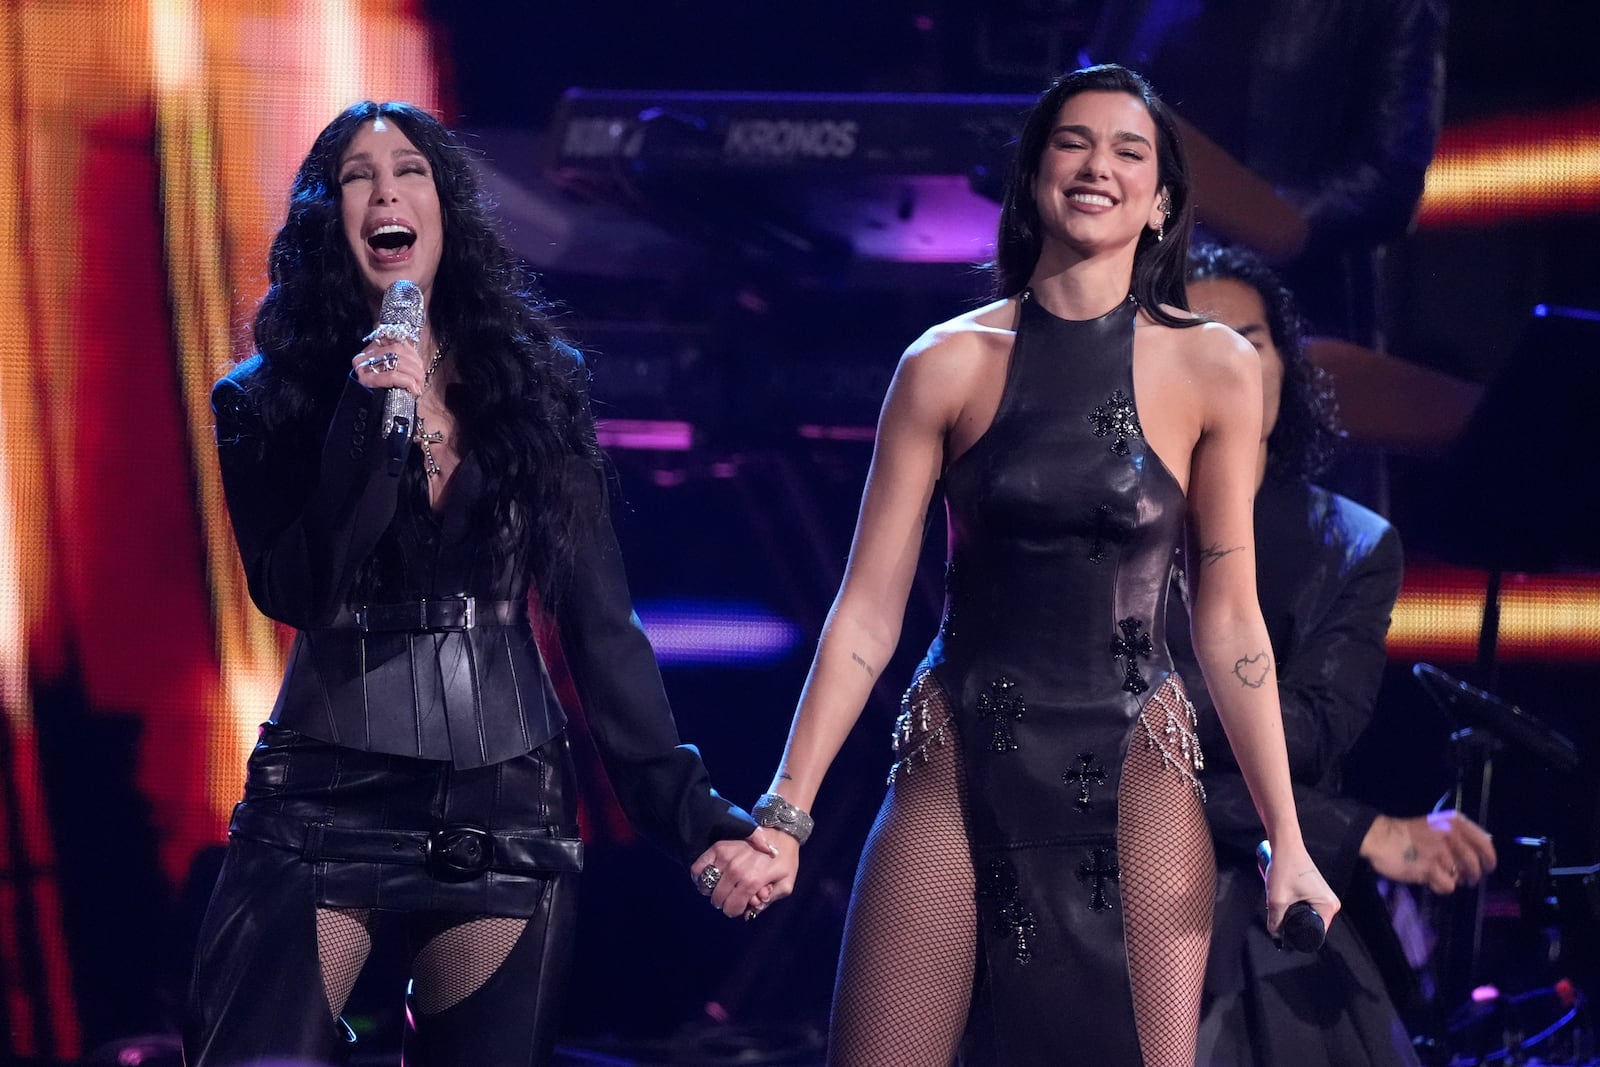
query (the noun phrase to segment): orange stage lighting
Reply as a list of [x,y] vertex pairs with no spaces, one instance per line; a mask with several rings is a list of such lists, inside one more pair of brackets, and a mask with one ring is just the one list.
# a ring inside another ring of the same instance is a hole
[[[1546,575],[1506,574],[1501,581],[1497,657],[1503,661],[1568,663],[1600,661],[1600,574],[1564,574]],[[1488,582],[1486,572],[1426,564],[1409,567],[1387,640],[1390,659],[1468,662],[1476,657]]]
[[1540,115],[1500,117],[1445,129],[1427,177],[1418,222],[1425,227],[1486,225],[1516,220],[1600,212],[1600,104]]

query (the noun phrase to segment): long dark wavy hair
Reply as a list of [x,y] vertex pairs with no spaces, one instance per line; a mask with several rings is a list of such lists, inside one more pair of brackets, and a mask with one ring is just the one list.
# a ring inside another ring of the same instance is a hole
[[1263,303],[1268,331],[1284,365],[1278,420],[1268,439],[1267,477],[1281,481],[1309,481],[1325,470],[1341,439],[1330,379],[1307,358],[1304,345],[1305,328],[1294,298],[1270,268],[1253,253],[1238,247],[1202,244],[1190,252],[1188,278],[1191,282],[1209,279],[1237,281],[1254,289]]
[[364,101],[347,108],[319,134],[293,179],[287,218],[270,245],[268,290],[254,318],[253,337],[261,363],[247,382],[268,439],[285,439],[299,447],[320,447],[332,411],[374,315],[366,284],[343,230],[338,169],[359,128],[379,117],[398,128],[428,160],[441,207],[444,246],[427,307],[433,333],[455,363],[458,379],[446,394],[457,426],[484,475],[486,491],[473,527],[488,538],[496,568],[525,568],[547,607],[553,607],[572,556],[581,518],[579,501],[591,497],[572,482],[587,465],[599,477],[601,462],[587,396],[587,372],[579,352],[557,337],[546,305],[494,223],[469,153],[439,120],[409,103]]
[[1043,247],[1043,235],[1034,190],[1040,162],[1061,108],[1069,98],[1086,91],[1122,92],[1143,102],[1155,126],[1159,186],[1166,190],[1170,207],[1162,240],[1146,226],[1136,246],[1131,292],[1152,320],[1177,328],[1196,324],[1194,319],[1170,314],[1163,306],[1187,310],[1184,282],[1184,267],[1194,223],[1189,176],[1181,142],[1169,112],[1142,76],[1117,64],[1103,64],[1074,70],[1060,77],[1043,92],[1029,113],[1020,134],[1002,202],[995,257],[991,267],[996,297],[1012,297],[1027,288]]

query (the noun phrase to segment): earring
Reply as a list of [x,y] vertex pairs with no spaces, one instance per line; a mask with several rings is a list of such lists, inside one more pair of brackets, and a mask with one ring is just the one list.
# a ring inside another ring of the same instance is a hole
[[1165,215],[1158,223],[1156,231],[1157,240],[1160,242],[1164,239],[1164,231]]
[[1158,242],[1164,239],[1164,225],[1171,213],[1171,203],[1169,195],[1163,195],[1159,205],[1162,217],[1158,223],[1156,230]]

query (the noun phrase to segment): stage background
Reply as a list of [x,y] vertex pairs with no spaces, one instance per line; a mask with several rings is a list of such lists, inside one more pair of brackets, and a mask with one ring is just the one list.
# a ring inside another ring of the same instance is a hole
[[[248,605],[221,502],[206,395],[211,381],[242,355],[290,175],[318,128],[353,99],[411,99],[470,132],[502,179],[537,143],[564,88],[1016,92],[1038,87],[1036,72],[974,59],[971,43],[1048,16],[1050,4],[820,3],[791,18],[752,4],[463,4],[365,0],[3,0],[0,14],[0,289],[9,302],[0,340],[0,996],[7,1054],[64,1061],[134,1034],[171,1031],[193,936],[256,726],[270,708],[287,636]],[[571,335],[589,348],[622,491],[619,526],[641,613],[657,642],[684,734],[701,745],[721,789],[748,803],[765,785],[847,549],[878,401],[898,353],[923,328],[980,295],[983,280],[961,263],[831,278],[723,256],[708,269],[609,277],[539,261]],[[1586,430],[1600,350],[1596,324],[1564,309],[1600,309],[1600,93],[1589,54],[1600,17],[1564,4],[1456,4],[1450,32],[1447,125],[1416,231],[1390,261],[1394,353],[1516,396],[1524,418],[1496,450],[1546,487],[1513,517],[1480,500],[1468,521],[1558,527],[1592,504],[1596,478]],[[901,647],[822,795],[799,897],[749,928],[710,916],[682,873],[630,838],[583,747],[590,858],[571,1025],[574,1038],[666,1036],[687,1027],[821,1025],[855,856],[880,796],[898,690],[937,622],[942,541],[935,521]],[[1463,474],[1443,458],[1397,460],[1394,511],[1410,555],[1379,727],[1355,766],[1357,785],[1382,802],[1421,812],[1449,785],[1448,723],[1410,680],[1410,664],[1426,659],[1501,693],[1596,752],[1600,630],[1600,559],[1582,557],[1505,575],[1498,666],[1491,678],[1473,667],[1490,561],[1454,550],[1436,492]],[[1600,859],[1595,791],[1510,752],[1498,764],[1496,835],[1554,835],[1567,863]],[[353,1005],[375,1048],[393,1039],[399,980],[381,955]],[[1503,965],[1510,983],[1551,979],[1520,957]]]

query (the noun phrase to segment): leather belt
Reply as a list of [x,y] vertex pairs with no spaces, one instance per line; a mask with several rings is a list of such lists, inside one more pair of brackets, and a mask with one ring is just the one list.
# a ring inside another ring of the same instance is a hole
[[447,596],[400,603],[362,605],[341,610],[329,628],[354,628],[366,632],[463,632],[484,624],[510,625],[527,619],[527,604],[522,601],[478,601],[474,596]]
[[560,827],[550,827],[543,831],[491,831],[465,824],[448,825],[431,831],[415,831],[338,827],[253,808],[242,803],[235,806],[229,829],[230,836],[239,836],[298,853],[305,860],[386,863],[424,866],[436,880],[455,883],[479,877],[487,871],[540,874],[577,873],[583,868],[583,842],[575,836],[562,836]]

